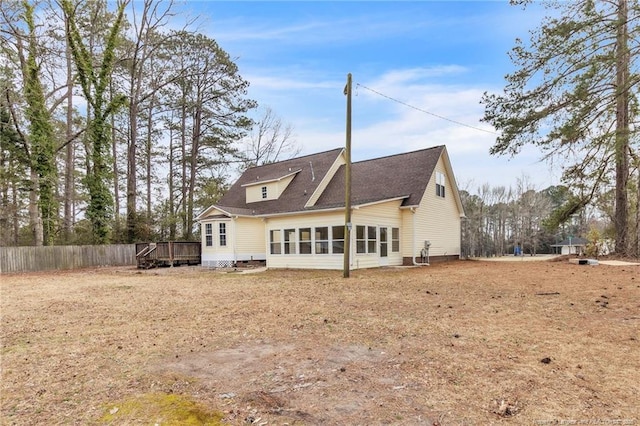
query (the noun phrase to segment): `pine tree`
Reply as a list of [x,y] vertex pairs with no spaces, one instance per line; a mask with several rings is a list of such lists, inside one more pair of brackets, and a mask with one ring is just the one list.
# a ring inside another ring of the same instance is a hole
[[581,197],[572,199],[571,204],[564,207],[558,221],[565,220],[589,202],[602,189],[615,180],[616,202],[615,222],[616,232],[616,251],[620,254],[628,254],[628,201],[629,155],[632,139],[638,127],[630,125],[638,119],[635,95],[638,89],[637,59],[640,55],[640,45],[636,42],[640,37],[640,9],[637,0],[614,0],[604,1],[581,0],[573,2],[548,3],[555,9],[554,16],[546,19],[539,28],[531,33],[531,41],[527,45],[519,39],[509,55],[518,70],[506,76],[507,82],[503,95],[485,94],[483,100],[485,107],[484,121],[491,123],[501,133],[491,150],[492,154],[516,154],[526,145],[534,145],[541,149],[546,159],[559,159],[563,164],[563,180],[577,190]]

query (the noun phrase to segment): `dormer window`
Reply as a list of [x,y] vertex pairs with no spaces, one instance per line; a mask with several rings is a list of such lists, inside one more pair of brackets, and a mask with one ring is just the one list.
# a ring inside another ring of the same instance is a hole
[[267,186],[262,186],[261,189],[262,199],[267,199]]

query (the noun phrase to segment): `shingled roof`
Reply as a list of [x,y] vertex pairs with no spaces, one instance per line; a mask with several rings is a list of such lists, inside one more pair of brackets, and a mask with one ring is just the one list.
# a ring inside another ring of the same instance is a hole
[[[404,198],[402,206],[418,206],[420,202],[436,165],[444,149],[444,145],[431,148],[369,160],[352,163],[352,205],[364,204],[396,198]],[[327,208],[335,206],[344,206],[345,202],[344,190],[345,184],[345,166],[341,166],[315,205],[316,208]]]
[[[314,205],[310,207],[304,207],[310,198],[344,149],[338,148],[333,150],[247,169],[222,198],[215,207],[229,214],[252,215],[265,215],[344,207],[345,165],[340,166]],[[403,198],[402,206],[415,206],[419,205],[437,163],[445,147],[437,146],[422,150],[352,163],[352,206],[385,200]],[[246,186],[256,183],[281,177],[294,172],[297,172],[289,185],[277,200],[269,200],[250,203],[246,203]]]
[[[341,147],[333,150],[250,168],[246,170],[223,197],[219,201],[215,207],[232,214],[259,215],[291,212],[304,210],[304,206],[338,157],[343,152]],[[274,179],[289,174],[299,170],[286,189],[277,200],[269,200],[251,203],[246,203],[246,195],[245,186],[257,182]]]

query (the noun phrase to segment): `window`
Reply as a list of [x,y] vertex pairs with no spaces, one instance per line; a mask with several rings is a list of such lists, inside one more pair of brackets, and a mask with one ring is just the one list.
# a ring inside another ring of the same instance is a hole
[[205,225],[205,244],[208,248],[209,247],[213,246],[212,233],[212,224],[208,223],[206,224]]
[[443,173],[437,172],[436,173],[436,196],[444,198],[445,196],[445,177]]
[[295,244],[295,233],[296,233],[295,229],[285,229],[284,232],[284,253],[287,254],[294,254],[296,253]]
[[392,228],[391,242],[392,248],[392,252],[399,252],[400,250],[400,239],[399,228]]
[[262,200],[263,199],[267,199],[267,188],[268,187],[265,186],[261,187]]
[[219,245],[222,246],[226,246],[227,244],[226,225],[226,223],[220,223],[219,226]]
[[301,254],[311,254],[312,252],[311,232],[311,228],[299,228],[299,251],[297,251]]
[[367,229],[367,252],[370,253],[376,253],[377,237],[377,232],[376,227],[368,226]]
[[359,225],[357,226],[356,227],[356,252],[359,253],[366,253],[366,245],[365,226]]
[[279,230],[270,230],[270,253],[273,254],[281,254],[282,252],[281,235],[281,231]]
[[388,229],[385,227],[380,227],[380,256],[383,257],[387,257],[388,255]]
[[328,227],[315,227],[315,254],[329,254],[329,234]]
[[332,253],[337,254],[344,254],[344,247],[345,237],[344,230],[345,230],[344,226],[332,226]]

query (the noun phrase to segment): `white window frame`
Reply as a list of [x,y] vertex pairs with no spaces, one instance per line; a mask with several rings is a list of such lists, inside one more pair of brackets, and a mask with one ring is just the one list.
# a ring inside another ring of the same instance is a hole
[[212,223],[205,223],[205,246],[208,247],[212,247],[213,245],[213,228]]
[[[269,230],[269,249],[271,255],[279,255],[283,254],[283,236],[280,229]],[[277,241],[274,240],[274,236],[277,237]],[[278,250],[274,250],[275,247]]]
[[226,247],[227,245],[227,226],[226,222],[220,222],[218,228],[218,237],[219,246],[222,247]]

